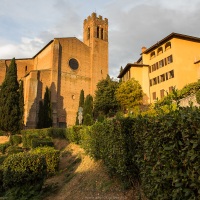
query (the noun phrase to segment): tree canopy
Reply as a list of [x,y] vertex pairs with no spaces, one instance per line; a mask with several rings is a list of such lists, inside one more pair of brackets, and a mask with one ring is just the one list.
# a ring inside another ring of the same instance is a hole
[[20,129],[21,118],[22,116],[20,110],[20,103],[19,84],[17,78],[17,67],[15,62],[15,58],[13,58],[7,70],[4,81],[3,82],[1,87],[0,98],[0,128],[4,131],[8,132],[9,134],[13,133],[17,133]]
[[97,116],[101,114],[106,115],[107,115],[110,113],[115,113],[117,112],[119,108],[119,104],[115,96],[115,93],[119,85],[120,84],[116,81],[110,78],[108,74],[107,78],[102,80],[98,82],[97,86],[97,90],[95,91],[94,106],[94,111]]
[[133,78],[125,82],[122,82],[119,87],[116,91],[116,97],[120,104],[123,109],[127,109],[130,110],[139,105],[142,103],[143,93],[142,88],[138,81],[137,81]]

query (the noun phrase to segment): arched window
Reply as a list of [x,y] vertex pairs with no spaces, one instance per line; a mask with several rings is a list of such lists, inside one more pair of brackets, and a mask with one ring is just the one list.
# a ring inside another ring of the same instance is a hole
[[100,29],[98,25],[97,27],[97,38],[99,38],[99,30],[100,32],[99,28]]
[[90,38],[90,27],[88,27],[88,29],[87,36],[89,40]]
[[25,73],[27,70],[27,66],[25,66]]
[[159,47],[157,51],[157,55],[161,55],[159,54],[163,53],[163,48],[161,47]]
[[152,53],[151,51],[150,58],[151,59],[155,57],[155,51],[153,51]]
[[101,32],[101,37],[102,41],[104,38],[103,33],[104,35],[104,31],[102,27]]
[[169,49],[171,49],[171,42],[167,42],[165,45],[165,51]]

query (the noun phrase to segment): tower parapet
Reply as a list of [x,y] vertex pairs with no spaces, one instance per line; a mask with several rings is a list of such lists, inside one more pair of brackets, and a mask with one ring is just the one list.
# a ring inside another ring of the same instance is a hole
[[91,39],[97,38],[98,39],[105,40],[103,41],[108,41],[108,19],[106,18],[102,19],[104,18],[100,15],[99,14],[98,18],[96,13],[92,13],[91,16],[88,16],[87,19],[84,20],[83,31],[83,42],[89,46],[90,46]]

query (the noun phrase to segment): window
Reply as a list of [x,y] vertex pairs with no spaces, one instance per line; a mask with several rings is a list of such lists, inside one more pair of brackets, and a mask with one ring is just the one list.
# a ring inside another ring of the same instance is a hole
[[169,49],[171,49],[171,42],[167,42],[165,45],[165,51]]
[[79,66],[79,65],[78,61],[74,58],[73,58],[69,60],[69,65],[72,70],[77,70]]
[[169,89],[169,93],[173,91],[173,86],[170,86]]
[[165,67],[164,66],[164,60],[160,60],[162,61],[159,61],[159,68]]
[[165,81],[165,74],[162,74],[160,77],[160,81],[163,82]]
[[88,27],[88,34],[87,35],[89,40],[90,38],[90,27]]
[[27,66],[25,66],[25,73],[27,70]]
[[151,52],[150,56],[150,60],[151,59],[155,57],[155,52],[153,52],[155,51]]
[[160,83],[160,79],[158,75],[157,79],[157,83]]
[[158,62],[154,65],[156,65],[156,69],[159,69]]
[[153,92],[152,94],[153,100],[156,100],[156,92]]
[[152,86],[152,78],[150,81],[150,86]]
[[149,73],[151,73],[151,66],[149,66]]
[[159,47],[157,51],[157,55],[161,54],[162,52],[163,54],[163,48],[161,47]]
[[97,38],[99,38],[99,33],[100,29],[98,25],[97,27]]
[[157,78],[153,78],[153,85],[156,85],[157,83]]
[[102,27],[101,32],[101,38],[103,41],[104,37],[104,32]]
[[163,98],[164,96],[164,89],[160,90],[160,98]]
[[168,58],[167,56],[167,63],[169,64],[173,62],[173,59],[171,54]]
[[168,76],[169,79],[174,78],[174,70],[171,70],[169,73],[169,78]]
[[168,80],[168,72],[164,75],[166,76],[166,80]]
[[167,58],[165,58],[164,61],[165,65],[169,64],[167,62]]

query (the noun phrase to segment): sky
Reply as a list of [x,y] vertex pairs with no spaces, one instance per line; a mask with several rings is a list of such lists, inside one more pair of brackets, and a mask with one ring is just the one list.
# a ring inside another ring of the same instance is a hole
[[109,26],[109,75],[114,78],[118,76],[121,66],[125,67],[127,63],[133,63],[139,59],[142,47],[144,46],[148,48],[168,35],[173,32],[194,36],[200,38],[200,0],[110,0],[0,0],[0,59],[21,58],[31,58],[47,44],[52,39],[57,37],[76,37],[82,41],[83,22],[88,16],[95,12],[104,18],[108,18]]

